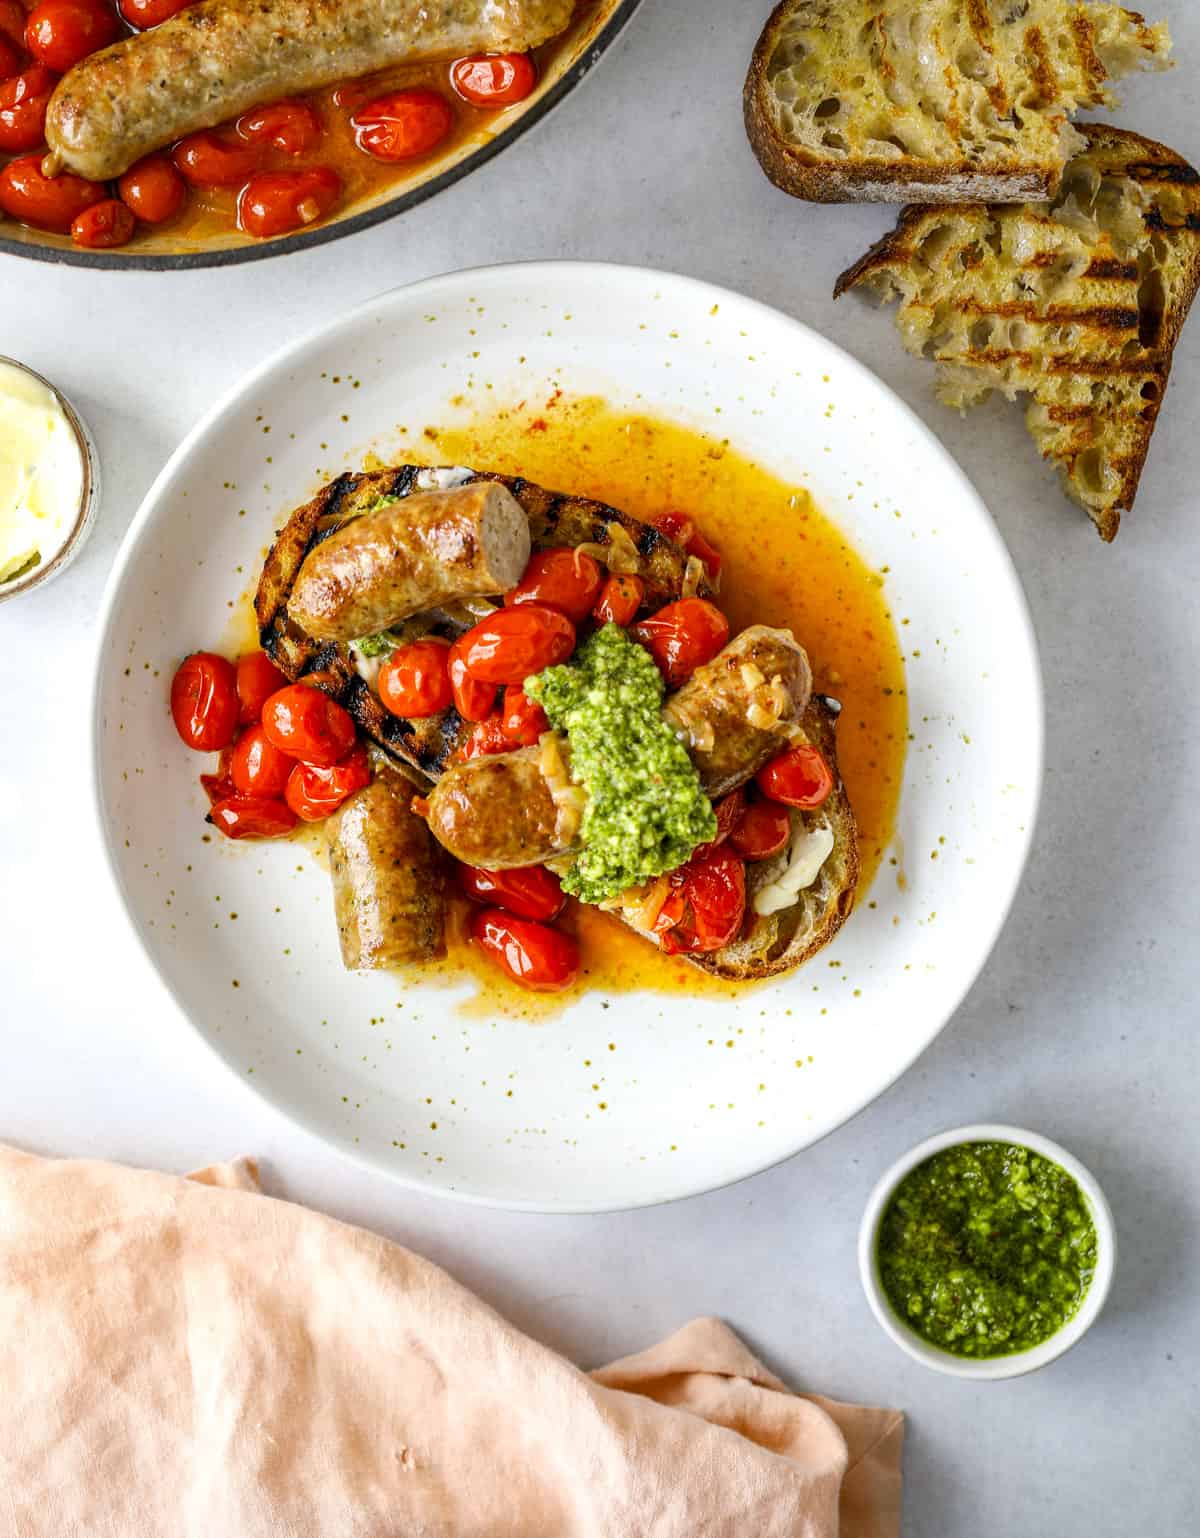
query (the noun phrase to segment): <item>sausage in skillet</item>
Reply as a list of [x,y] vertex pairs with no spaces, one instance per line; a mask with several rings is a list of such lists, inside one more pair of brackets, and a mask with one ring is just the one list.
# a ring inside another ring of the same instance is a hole
[[525,53],[562,31],[572,18],[572,0],[203,0],[160,24],[83,59],[65,75],[52,97],[46,119],[46,136],[52,153],[64,167],[96,182],[116,178],[147,154],[197,130],[213,127],[258,105],[403,63],[478,53]]

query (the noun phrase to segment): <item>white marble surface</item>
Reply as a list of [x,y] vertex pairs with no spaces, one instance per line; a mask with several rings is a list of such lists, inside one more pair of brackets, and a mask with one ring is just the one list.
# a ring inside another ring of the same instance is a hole
[[[928,370],[903,354],[886,319],[855,300],[828,302],[834,275],[890,223],[886,210],[806,207],[769,188],[744,145],[737,104],[742,72],[767,1],[648,0],[612,56],[552,120],[480,174],[404,219],[302,257],[197,275],[94,275],[0,257],[0,351],[26,359],[74,396],[97,432],[108,482],[100,529],[80,561],[52,590],[0,607],[0,831],[4,859],[2,1137],[38,1151],[98,1155],[180,1169],[237,1151],[261,1155],[273,1190],[380,1229],[430,1254],[532,1332],[587,1365],[643,1345],[699,1312],[723,1314],[794,1384],[903,1406],[910,1414],[906,1538],[1103,1538],[1195,1532],[1200,1394],[1200,1133],[1196,995],[1200,992],[1197,651],[1200,329],[1185,334],[1138,509],[1114,550],[1104,549],[1034,457],[1017,413],[997,404],[962,422],[932,402]],[[1049,703],[1048,782],[1028,879],[992,961],[948,1031],[892,1092],[824,1143],[775,1171],[725,1192],[641,1214],[575,1219],[510,1216],[422,1198],[361,1172],[265,1110],[184,1031],[112,905],[87,812],[86,682],[98,599],[117,544],[155,470],[212,398],[264,354],[332,312],[384,288],[452,267],[543,256],[601,258],[673,268],[739,288],[819,327],[880,372],[943,438],[988,499],[1026,583],[1041,641]],[[1102,1179],[1116,1211],[1123,1253],[1110,1310],[1084,1344],[1045,1374],[977,1388],[930,1375],[898,1353],[872,1321],[855,1277],[854,1236],[866,1193],[884,1164],[930,1131],[978,1119],[1036,1127],[1070,1146]],[[1177,35],[1179,67],[1171,77],[1133,82],[1121,119],[1200,157],[1200,9],[1184,0],[1159,0]]]

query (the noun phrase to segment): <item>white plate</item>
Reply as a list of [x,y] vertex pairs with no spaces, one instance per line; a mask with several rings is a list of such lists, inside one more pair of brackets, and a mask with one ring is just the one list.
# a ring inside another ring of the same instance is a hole
[[[944,1026],[984,963],[1013,899],[1031,839],[1042,772],[1042,696],[1033,632],[1017,578],[985,506],[940,445],[879,381],[819,335],[763,305],[692,280],[636,269],[556,262],[451,274],[380,297],[275,356],[214,407],[171,458],[145,500],[121,549],[104,604],[95,691],[94,742],[98,809],[118,887],[146,952],[194,1027],[237,1075],[290,1117],[355,1158],[415,1185],[485,1202],[548,1211],[605,1210],[702,1192],[766,1168],[830,1132],[890,1085]],[[171,671],[183,653],[218,640],[222,622],[286,512],[313,489],[315,471],[359,465],[364,449],[404,423],[444,420],[451,396],[495,400],[549,389],[564,379],[573,390],[711,428],[773,471],[806,486],[886,578],[893,611],[906,616],[911,740],[898,825],[908,886],[880,875],[878,908],[862,903],[833,948],[813,966],[733,1003],[627,994],[608,1008],[588,997],[550,1024],[462,1019],[450,991],[406,988],[394,977],[347,976],[340,967],[326,875],[296,846],[203,844],[197,758],[180,748],[164,703]]]

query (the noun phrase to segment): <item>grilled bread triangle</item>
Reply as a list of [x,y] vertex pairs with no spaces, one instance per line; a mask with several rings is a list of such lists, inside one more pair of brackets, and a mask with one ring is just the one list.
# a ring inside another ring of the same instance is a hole
[[1132,508],[1168,380],[1175,346],[1200,282],[1200,178],[1194,169],[1166,147],[1110,125],[1080,125],[1087,147],[1068,167],[1055,204],[906,208],[895,229],[838,279],[835,296],[857,285],[870,285],[886,299],[900,299],[897,321],[906,348],[941,365],[937,393],[944,403],[964,410],[997,389],[1010,398],[1028,394],[1027,424],[1044,457],[1059,468],[1066,492],[1088,511],[1105,542],[1115,539],[1123,513]]
[[1165,24],[1150,26],[1136,13],[1106,0],[782,0],[767,23],[754,53],[744,92],[745,121],[751,143],[769,179],[789,193],[809,200],[950,203],[976,201],[1045,201],[1056,195],[1065,164],[1081,144],[1069,120],[1079,109],[1115,103],[1107,83],[1140,68],[1164,69],[1171,44]]

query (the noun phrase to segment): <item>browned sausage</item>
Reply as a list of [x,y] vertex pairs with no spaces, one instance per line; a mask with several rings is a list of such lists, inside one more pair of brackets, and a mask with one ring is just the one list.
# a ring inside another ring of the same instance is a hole
[[445,955],[443,875],[441,858],[427,826],[410,808],[414,787],[379,756],[373,765],[376,774],[370,785],[354,794],[327,820],[326,827],[338,931],[344,965],[351,971],[380,970],[428,961]]
[[546,774],[546,752],[541,746],[468,761],[447,771],[428,795],[428,827],[434,838],[459,861],[489,869],[504,869],[539,864],[572,848],[578,828],[581,805],[577,794],[572,806],[570,794],[556,801],[551,777]]
[[516,585],[529,562],[530,536],[528,518],[509,490],[494,482],[477,482],[454,489],[419,492],[350,521],[314,548],[303,561],[288,603],[288,614],[305,632],[322,641],[349,641],[379,632],[416,613],[455,599],[501,594]]

